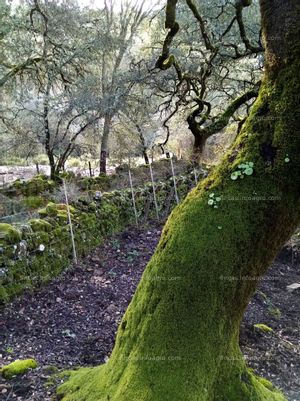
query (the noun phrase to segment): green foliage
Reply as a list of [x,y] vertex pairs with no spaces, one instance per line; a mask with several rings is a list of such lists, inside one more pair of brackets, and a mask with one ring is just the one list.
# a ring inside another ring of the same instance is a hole
[[1,157],[1,161],[0,165],[7,166],[24,166],[28,165],[28,162],[24,159],[19,157],[13,156],[9,156],[7,157]]
[[245,175],[247,176],[251,176],[253,173],[254,163],[252,162],[246,162],[238,165],[238,170],[234,171],[231,175],[231,179],[233,180],[237,180],[239,178],[243,179]]
[[214,192],[213,194],[212,192],[209,196],[208,203],[208,205],[216,209],[219,207],[219,202],[221,202],[221,196],[215,196]]
[[41,165],[47,165],[49,164],[49,160],[46,154],[40,154],[36,155],[33,159],[33,162],[38,164]]

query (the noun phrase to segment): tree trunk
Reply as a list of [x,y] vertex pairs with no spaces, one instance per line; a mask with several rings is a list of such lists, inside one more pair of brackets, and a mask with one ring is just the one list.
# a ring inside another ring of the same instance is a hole
[[138,123],[136,123],[136,127],[139,134],[139,136],[142,148],[142,152],[144,159],[146,165],[149,165],[149,158],[147,152],[148,149],[146,145],[145,139],[143,134],[143,130],[142,129]]
[[53,181],[54,180],[57,178],[56,170],[55,161],[52,151],[47,149],[47,145],[46,148],[46,150],[49,162],[50,168],[50,177]]
[[[257,281],[265,272],[282,246],[295,230],[300,220],[300,112],[299,107],[300,79],[299,43],[295,43],[299,35],[299,12],[298,0],[261,0],[264,34],[267,41],[267,71],[257,100],[248,118],[230,151],[221,164],[206,180],[199,184],[173,212],[168,220],[155,253],[148,265],[136,292],[119,328],[114,349],[110,359],[105,365],[93,369],[85,368],[72,373],[70,379],[58,389],[64,401],[280,401],[285,399],[267,380],[262,380],[247,368],[239,347],[239,329],[244,312],[255,289]],[[246,170],[244,178],[231,179],[232,172]],[[253,162],[245,169],[239,165]],[[267,40],[280,41],[279,46]],[[281,30],[274,33],[274,26]]]
[[198,136],[194,136],[194,142],[193,149],[192,153],[191,160],[194,165],[199,165],[200,162],[202,157],[205,146],[207,139],[206,137],[201,135],[196,135]]
[[[196,117],[197,119],[199,111],[196,110],[188,116],[187,121],[190,130],[194,136],[194,143],[192,157],[192,162],[197,165],[199,164],[202,155],[208,138],[226,128],[230,120],[238,109],[248,101],[258,96],[258,92],[261,82],[259,81],[252,90],[246,92],[241,95],[232,101],[218,118],[218,119],[206,127],[201,127],[201,124],[197,122]],[[239,124],[239,131],[241,126]]]
[[149,158],[147,153],[147,149],[145,147],[143,150],[143,154],[144,160],[146,165],[149,165]]
[[111,126],[112,121],[112,117],[110,115],[106,115],[104,121],[104,125],[103,134],[101,142],[100,161],[100,173],[106,174],[107,170],[107,165],[108,147],[108,143]]

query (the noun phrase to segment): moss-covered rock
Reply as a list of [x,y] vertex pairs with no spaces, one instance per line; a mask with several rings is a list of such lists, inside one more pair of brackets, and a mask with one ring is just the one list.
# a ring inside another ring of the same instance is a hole
[[[36,197],[42,193],[46,191],[51,191],[55,188],[56,184],[53,180],[50,180],[47,176],[43,174],[39,174],[34,177],[28,181],[22,181],[19,179],[14,182],[7,190],[7,193],[12,196],[17,195],[23,195],[30,198],[28,206],[31,207],[30,203],[35,203],[37,201]],[[32,207],[38,207],[37,205]]]
[[106,191],[110,188],[111,184],[111,180],[109,176],[105,175],[99,175],[101,176],[93,177],[85,177],[78,182],[79,187],[83,190]]
[[[65,204],[57,204],[53,202],[49,202],[46,207],[38,210],[38,212],[41,217],[45,217],[49,216],[50,217],[54,217],[58,215],[59,213],[59,217],[62,217],[66,212],[67,214],[67,205]],[[76,211],[75,207],[74,207],[71,205],[69,205],[69,209],[71,214],[74,214]]]
[[[67,211],[68,208],[66,204],[61,203],[56,205],[56,209],[60,211]],[[69,205],[70,214],[71,213],[75,213],[76,211],[75,207],[74,207],[71,205]]]
[[56,216],[58,211],[57,206],[54,202],[49,202],[46,207],[46,211],[49,216]]
[[5,366],[0,370],[2,375],[5,379],[11,379],[12,377],[25,374],[29,369],[33,369],[37,368],[38,364],[37,363],[34,359],[29,359],[25,360],[17,360],[8,365]]
[[34,232],[41,231],[46,232],[50,232],[52,229],[53,228],[51,224],[47,221],[43,219],[30,219],[28,223]]
[[45,202],[45,201],[42,197],[38,196],[27,196],[29,197],[25,197],[22,201],[22,204],[26,207],[31,209],[35,209],[41,207]]
[[21,240],[21,232],[17,229],[11,225],[9,224],[4,223],[0,223],[0,243],[5,242],[9,244],[12,244],[17,242]]

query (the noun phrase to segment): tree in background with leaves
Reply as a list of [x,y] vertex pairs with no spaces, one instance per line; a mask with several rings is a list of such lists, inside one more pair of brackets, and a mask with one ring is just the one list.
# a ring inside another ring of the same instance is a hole
[[[178,2],[177,21],[171,28],[167,23],[168,34],[163,44],[163,51],[155,66],[164,71],[167,77],[172,76],[173,83],[165,88],[166,98],[161,106],[168,115],[164,123],[168,131],[167,142],[170,134],[168,126],[169,121],[179,110],[185,110],[187,124],[194,137],[194,148],[193,161],[199,163],[206,142],[209,137],[222,131],[232,121],[236,121],[237,131],[241,129],[253,100],[257,97],[261,76],[263,47],[261,43],[258,4],[257,0],[248,11],[246,2],[238,1],[234,3],[211,0],[207,1],[186,1],[186,5]],[[170,74],[170,68],[174,69]]]

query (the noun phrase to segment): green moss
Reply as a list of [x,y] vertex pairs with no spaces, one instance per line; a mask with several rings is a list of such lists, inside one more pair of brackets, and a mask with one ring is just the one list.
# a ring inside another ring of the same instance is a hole
[[15,243],[21,240],[21,232],[11,225],[9,224],[4,223],[0,223],[0,242],[4,241],[5,242],[11,244]]
[[30,181],[21,182],[20,180],[16,180],[9,189],[10,192],[15,190],[16,194],[21,194],[30,199],[26,200],[25,198],[24,202],[26,206],[35,208],[41,206],[43,203],[40,197],[40,201],[38,195],[46,191],[51,191],[55,188],[56,184],[54,181],[48,179],[47,175],[41,174],[34,177]]
[[48,214],[47,210],[45,209],[47,208],[43,208],[38,210],[38,214],[42,217],[46,217]]
[[99,175],[101,176],[93,177],[86,177],[79,181],[78,183],[79,187],[83,190],[104,191],[108,191],[106,190],[110,189],[111,180],[109,176],[105,175]]
[[[46,207],[46,211],[49,216],[56,216],[58,211],[57,206],[54,202],[49,202]],[[39,212],[40,214],[40,211]]]
[[45,201],[42,197],[38,196],[30,196],[23,199],[22,202],[26,207],[34,209],[41,207],[45,202]]
[[32,359],[28,359],[26,360],[17,360],[10,364],[5,366],[1,369],[1,373],[4,378],[6,379],[10,379],[14,376],[22,375],[26,373],[29,369],[34,369],[38,366],[36,361]]
[[274,391],[275,389],[274,385],[268,380],[264,378],[256,376],[257,380],[265,387],[271,391]]
[[256,329],[263,332],[273,332],[273,329],[270,327],[264,324],[255,324],[254,327]]
[[9,296],[4,286],[0,284],[0,304],[3,303],[7,302],[9,300]]
[[51,231],[53,227],[52,226],[49,222],[43,219],[30,219],[28,223],[34,232],[40,231],[49,232]]
[[[63,217],[67,212],[67,205],[65,204],[57,204],[53,202],[49,202],[46,207],[47,208],[39,209],[38,212],[41,217],[48,217],[46,216],[53,217],[59,215],[59,217]],[[76,209],[71,205],[69,205],[70,213],[72,214],[76,213]]]
[[35,177],[35,178],[27,182],[22,191],[25,195],[30,196],[37,195],[41,193],[47,189],[47,186],[44,179],[41,177]]

